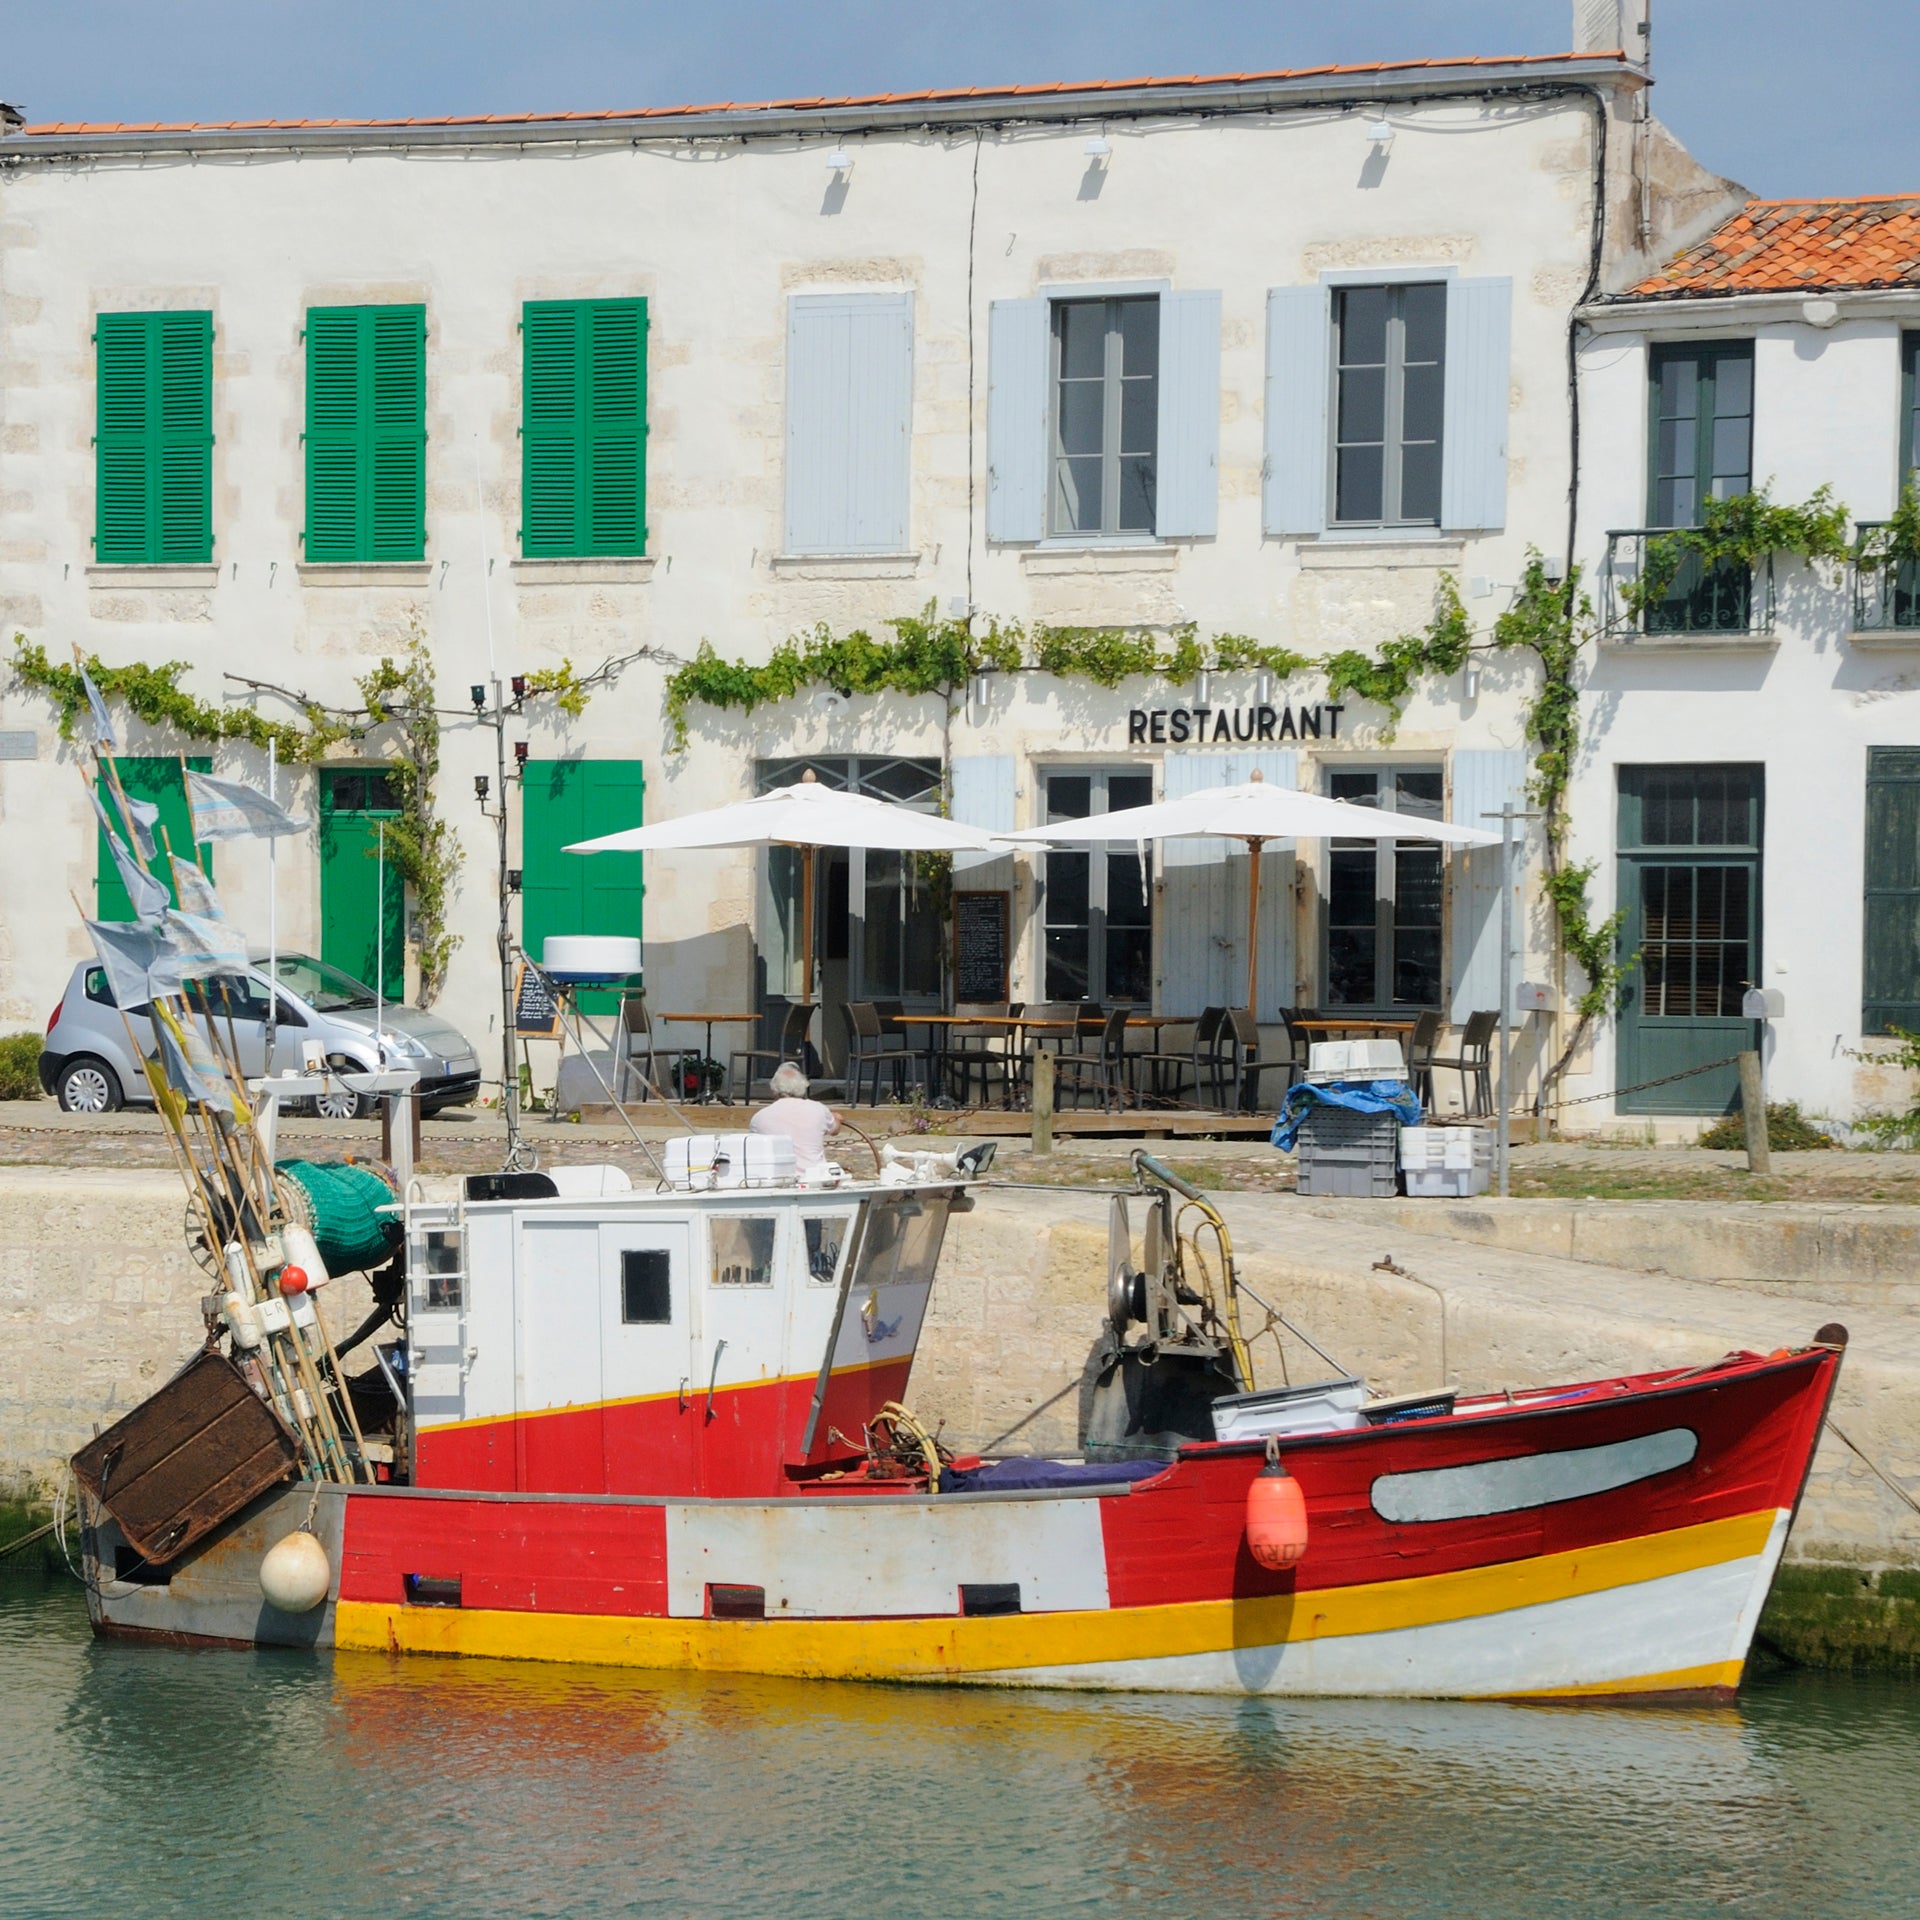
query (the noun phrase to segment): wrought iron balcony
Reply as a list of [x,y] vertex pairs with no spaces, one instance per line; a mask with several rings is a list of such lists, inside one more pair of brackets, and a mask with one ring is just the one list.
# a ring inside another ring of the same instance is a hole
[[1733,561],[1705,565],[1697,554],[1683,549],[1661,591],[1644,597],[1638,588],[1648,577],[1649,548],[1655,549],[1656,567],[1660,562],[1657,544],[1670,529],[1610,529],[1600,590],[1603,631],[1608,634],[1682,638],[1771,633],[1774,624],[1775,592],[1772,556],[1757,568]]
[[1920,558],[1890,553],[1887,537],[1890,521],[1864,521],[1857,523],[1852,565],[1853,623],[1855,632],[1920,630]]

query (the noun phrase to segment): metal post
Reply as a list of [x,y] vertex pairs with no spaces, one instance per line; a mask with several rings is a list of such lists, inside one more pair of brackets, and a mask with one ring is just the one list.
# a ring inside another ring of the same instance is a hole
[[1500,1004],[1496,1148],[1497,1188],[1500,1198],[1510,1196],[1510,1112],[1509,1108],[1510,1024],[1512,1001],[1512,862],[1514,810],[1510,803],[1502,809],[1500,924]]
[[492,678],[499,804],[496,819],[497,835],[498,947],[502,1016],[502,1109],[506,1124],[506,1166],[517,1167],[521,1150],[513,1000],[513,957],[515,949],[510,927],[508,872],[509,848],[507,758],[505,735],[506,713],[500,680],[496,672]]
[[[267,972],[270,984],[264,1037],[265,1053],[262,1070],[265,1075],[273,1076],[276,1041],[278,976],[277,971],[277,847],[279,835],[269,836],[269,898],[268,902],[269,948]],[[269,736],[269,776],[268,799],[277,803],[277,738]]]

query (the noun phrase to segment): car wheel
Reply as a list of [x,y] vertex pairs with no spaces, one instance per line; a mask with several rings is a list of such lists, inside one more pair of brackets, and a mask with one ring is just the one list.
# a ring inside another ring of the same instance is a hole
[[360,1116],[366,1105],[362,1095],[343,1087],[328,1090],[315,1097],[312,1106],[317,1117],[333,1120],[351,1120]]
[[56,1075],[55,1091],[60,1108],[66,1112],[104,1114],[119,1110],[123,1104],[123,1094],[117,1077],[105,1063],[95,1057],[81,1055],[64,1062]]

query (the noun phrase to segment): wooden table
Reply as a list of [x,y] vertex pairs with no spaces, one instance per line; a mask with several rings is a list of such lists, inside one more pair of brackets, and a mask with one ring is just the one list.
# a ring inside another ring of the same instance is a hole
[[[950,1039],[955,1032],[967,1029],[1073,1036],[1080,1028],[1078,1019],[1019,1015],[928,1014],[905,1011],[892,1017],[895,1026],[918,1024],[929,1028],[932,1042],[929,1051],[943,1078],[951,1057]],[[1157,1035],[1161,1027],[1189,1023],[1197,1016],[1164,1014],[1129,1014],[1127,1022],[1128,1028],[1151,1029]],[[1008,1076],[1007,1103],[1011,1102],[1011,1075]]]
[[[713,1029],[717,1024],[738,1023],[757,1023],[761,1016],[752,1012],[692,1011],[678,1013],[662,1012],[653,1016],[657,1020],[676,1023],[704,1023],[705,1033],[702,1056],[703,1062],[713,1059]],[[699,1104],[717,1104],[717,1096],[707,1080],[703,1065],[703,1088]]]
[[1311,1034],[1340,1034],[1363,1033],[1373,1036],[1395,1036],[1412,1034],[1418,1025],[1416,1020],[1357,1017],[1346,1019],[1325,1017],[1295,1018],[1290,1024],[1298,1030]]

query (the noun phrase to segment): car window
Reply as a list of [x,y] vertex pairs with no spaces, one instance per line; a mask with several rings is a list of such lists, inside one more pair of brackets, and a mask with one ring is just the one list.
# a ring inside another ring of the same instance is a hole
[[185,983],[185,996],[195,1012],[218,1018],[264,1022],[268,1012],[266,989],[263,984],[244,976],[218,975],[204,980],[192,980]]
[[329,1013],[352,1009],[374,1009],[378,999],[373,988],[333,966],[308,955],[287,954],[276,957],[275,974],[280,985],[297,995],[318,1013]]
[[[98,967],[87,969],[83,983],[84,994],[87,999],[97,1004],[111,1008],[117,1005],[105,969]],[[151,1002],[143,1002],[129,1011],[134,1016],[151,1016]]]

